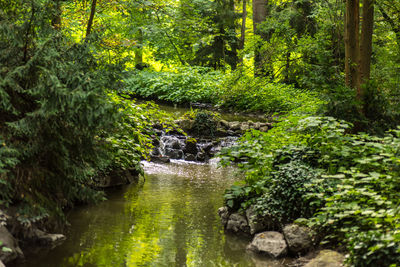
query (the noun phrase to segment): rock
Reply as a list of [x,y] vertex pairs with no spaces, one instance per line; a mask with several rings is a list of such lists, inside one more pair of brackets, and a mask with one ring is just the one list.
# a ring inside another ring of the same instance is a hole
[[163,142],[165,150],[166,148],[175,149],[182,149],[182,145],[180,139],[175,136],[163,136],[161,139],[162,143]]
[[177,124],[185,131],[191,131],[193,129],[194,125],[194,121],[192,120],[187,119],[183,119],[183,120],[176,121]]
[[242,215],[237,213],[234,213],[229,216],[226,226],[226,230],[234,232],[238,232],[249,233],[250,231],[247,220],[246,220],[245,216]]
[[138,179],[138,175],[133,175],[131,174],[135,172],[134,171],[128,170],[114,170],[112,171],[106,175],[101,177],[96,177],[94,180],[97,187],[105,188],[118,186],[130,184]]
[[258,130],[260,129],[260,122],[255,122],[253,126],[253,129]]
[[225,129],[228,129],[229,127],[229,122],[225,120],[220,120],[219,124],[221,125],[219,126]]
[[189,153],[195,155],[198,153],[197,143],[196,140],[192,139],[188,139],[185,141],[185,145],[184,150],[183,148],[184,153]]
[[196,156],[196,160],[202,162],[206,161],[206,157],[205,153],[201,152],[199,152]]
[[284,236],[278,232],[271,231],[267,232],[263,232],[255,235],[253,241],[249,244],[248,249],[259,253],[266,254],[272,257],[277,258],[285,256],[287,253],[287,245],[285,241]]
[[166,148],[165,151],[165,155],[172,159],[182,159],[184,154],[182,150],[176,149]]
[[254,207],[255,206],[250,206],[246,211],[246,218],[247,216],[248,223],[250,230],[250,234],[254,234],[261,231],[271,230],[275,229],[275,224],[272,218],[266,217],[267,216],[262,217],[258,215]]
[[33,241],[37,244],[45,246],[48,246],[53,248],[58,245],[62,243],[66,238],[64,235],[60,234],[52,234],[46,233],[38,229],[35,229],[33,233]]
[[312,236],[312,232],[309,228],[297,225],[298,224],[288,224],[290,225],[286,225],[283,229],[283,233],[285,238],[288,245],[289,250],[294,253],[303,253],[308,251],[313,245]]
[[1,260],[0,261],[0,267],[5,267],[5,266]]
[[[10,233],[5,226],[0,226],[0,244],[1,242],[0,249],[0,261],[7,263],[14,260],[18,258],[22,258],[23,254],[19,246],[17,241]],[[5,248],[6,252],[2,249]]]
[[195,161],[196,159],[195,155],[191,154],[185,154],[184,159],[184,160],[189,161]]
[[234,131],[239,130],[240,130],[240,122],[234,121],[235,122],[230,122],[229,124],[229,128]]
[[245,131],[249,129],[250,127],[249,128],[249,123],[245,122],[242,122],[240,126],[240,130],[244,132]]
[[160,156],[162,155],[156,156],[151,155],[150,157],[152,162],[159,163],[168,163],[170,162],[170,158],[166,156]]
[[270,129],[266,126],[262,126],[258,129],[262,132],[266,132]]
[[225,227],[228,221],[229,215],[230,215],[228,209],[228,207],[224,206],[225,207],[220,207],[218,210],[218,215],[220,216],[222,225]]
[[323,250],[321,251],[320,251],[316,258],[313,259],[304,266],[305,267],[322,267],[320,266],[327,267],[340,267],[344,266],[343,261],[344,263],[344,256],[341,254],[335,251],[331,250]]

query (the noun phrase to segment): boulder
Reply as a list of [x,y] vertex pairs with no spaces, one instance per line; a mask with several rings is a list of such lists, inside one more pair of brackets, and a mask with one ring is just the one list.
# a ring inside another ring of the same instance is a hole
[[309,228],[297,225],[298,224],[288,224],[290,225],[286,225],[283,229],[283,233],[285,238],[288,245],[289,251],[290,251],[297,254],[298,253],[302,253],[306,252],[312,248],[313,247],[312,232]]
[[186,161],[195,161],[196,160],[196,156],[192,154],[185,154],[184,159]]
[[66,238],[64,235],[60,234],[50,234],[42,231],[38,229],[34,229],[33,232],[32,241],[37,244],[39,245],[52,247],[52,248],[62,243]]
[[160,156],[162,155],[157,156],[151,155],[151,157],[150,157],[152,162],[159,163],[168,163],[170,162],[170,158],[166,156]]
[[344,266],[343,261],[344,263],[344,256],[341,254],[335,251],[331,250],[323,250],[321,251],[320,251],[316,258],[313,259],[304,266],[305,267],[322,267],[320,266],[327,267],[340,267]]
[[0,226],[0,261],[7,263],[14,260],[18,258],[22,258],[23,254],[19,246],[17,241],[10,233],[5,226]]
[[206,154],[203,152],[199,152],[196,156],[196,160],[202,162],[206,161]]
[[240,130],[240,126],[241,126],[240,122],[234,121],[229,123],[229,128],[234,131],[239,130]]
[[198,153],[197,142],[193,139],[187,139],[185,142],[185,146],[183,150],[185,154],[186,153],[189,153],[195,155]]
[[245,131],[249,129],[250,127],[248,122],[242,122],[240,126],[240,130],[244,132]]
[[220,120],[219,122],[219,126],[225,129],[228,129],[229,127],[229,122],[225,120]]
[[178,149],[166,148],[165,151],[165,156],[166,156],[172,159],[182,159],[183,157],[183,151]]
[[187,119],[183,119],[183,120],[176,121],[177,124],[185,131],[191,131],[193,129],[194,125],[194,121],[192,120]]
[[165,149],[169,148],[170,149],[182,149],[183,144],[182,144],[180,139],[174,136],[163,136],[161,139],[162,143],[163,141],[164,147]]
[[275,229],[275,224],[272,218],[270,218],[266,216],[261,217],[261,216],[257,214],[257,212],[254,207],[255,206],[250,206],[246,211],[246,215],[248,223],[250,230],[250,234],[254,234],[260,232],[260,231],[271,230]]
[[218,215],[220,216],[222,225],[225,227],[227,223],[229,218],[229,214],[228,207],[224,206],[225,207],[220,207],[218,210]]
[[137,180],[138,180],[138,176],[132,174],[136,171],[132,170],[114,170],[104,176],[95,178],[95,185],[98,187],[104,188],[113,187],[130,184],[131,183]]
[[246,217],[238,213],[234,213],[229,216],[226,226],[226,230],[231,231],[236,233],[238,232],[249,233],[250,231]]
[[267,232],[263,232],[255,235],[252,242],[249,244],[248,249],[258,253],[265,254],[274,258],[284,257],[287,253],[287,245],[285,241],[284,237],[281,233],[272,231]]

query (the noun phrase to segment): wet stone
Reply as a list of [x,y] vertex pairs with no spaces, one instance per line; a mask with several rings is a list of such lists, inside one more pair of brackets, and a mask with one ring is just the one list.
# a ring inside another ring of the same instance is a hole
[[284,257],[287,253],[287,245],[283,236],[281,233],[272,231],[268,232],[263,232],[255,235],[253,240],[248,247],[249,250],[253,251],[258,253],[265,254],[274,258]]

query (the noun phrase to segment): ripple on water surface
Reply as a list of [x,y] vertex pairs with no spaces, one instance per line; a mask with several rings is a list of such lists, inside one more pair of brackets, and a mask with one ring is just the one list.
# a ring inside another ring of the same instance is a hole
[[50,251],[38,251],[27,257],[27,262],[18,266],[40,267],[101,266],[255,266],[284,266],[284,260],[275,261],[253,257],[246,252],[245,247],[248,241],[224,234],[217,212],[223,201],[222,197],[224,190],[234,182],[232,169],[221,169],[211,164],[194,164],[181,161],[174,161],[169,164],[159,164],[143,162],[146,175],[138,183],[110,192],[108,201],[95,205],[77,208],[69,215],[70,227],[67,241],[60,246]]

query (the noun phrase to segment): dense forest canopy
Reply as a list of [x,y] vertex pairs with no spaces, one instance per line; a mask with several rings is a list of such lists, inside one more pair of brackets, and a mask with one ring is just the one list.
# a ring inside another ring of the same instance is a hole
[[[400,1],[396,0],[178,0],[0,0],[0,209],[15,208],[18,222],[25,227],[46,218],[54,224],[64,221],[64,211],[76,204],[98,201],[104,198],[104,193],[95,186],[95,180],[118,168],[141,173],[140,160],[147,158],[153,146],[152,137],[155,123],[174,128],[174,121],[152,104],[135,105],[135,97],[178,104],[209,103],[221,109],[261,113],[276,120],[277,128],[266,134],[253,131],[243,137],[241,146],[226,152],[224,161],[230,163],[240,156],[249,164],[240,166],[246,175],[246,186],[230,192],[226,197],[233,209],[239,199],[244,203],[259,202],[262,212],[273,212],[285,220],[320,212],[312,221],[351,251],[351,263],[359,266],[384,263],[386,267],[400,259],[398,246],[399,236],[398,182],[399,132],[395,130],[400,118]],[[280,210],[263,210],[272,196],[267,184],[281,180],[292,167],[307,177],[290,177],[300,184],[307,178],[314,179],[321,170],[326,175],[346,178],[342,184],[319,182],[318,187],[325,190],[308,192],[322,201],[313,202],[313,208],[290,218],[283,216]],[[371,219],[355,220],[363,211],[384,210]],[[339,189],[355,195],[353,199],[333,193]],[[360,196],[366,191],[379,196],[370,201]],[[350,208],[346,210],[334,209],[336,202]],[[302,163],[287,161],[285,155],[292,159],[305,158]],[[358,184],[358,178],[369,180]],[[368,256],[366,265],[361,262]]]

